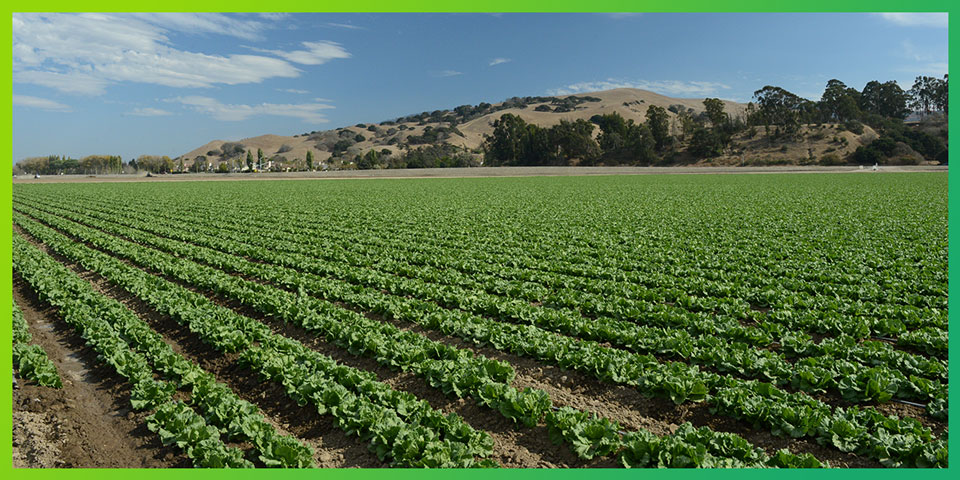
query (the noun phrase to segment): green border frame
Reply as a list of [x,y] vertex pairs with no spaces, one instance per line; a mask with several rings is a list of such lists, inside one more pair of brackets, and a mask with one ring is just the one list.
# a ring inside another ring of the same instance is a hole
[[[943,0],[921,0],[908,3],[902,0],[723,0],[719,2],[704,0],[597,0],[587,3],[577,0],[471,0],[454,4],[443,0],[368,0],[361,3],[296,0],[277,0],[266,10],[263,2],[251,0],[147,1],[134,3],[111,0],[77,1],[52,0],[28,2],[14,0],[9,9],[11,14],[18,11],[48,12],[121,11],[177,12],[186,11],[262,12],[267,11],[305,12],[526,12],[794,12],[960,12],[959,3]],[[4,397],[0,427],[0,471],[20,479],[72,478],[77,479],[119,479],[129,474],[122,469],[91,469],[77,470],[55,469],[12,469],[12,385],[0,381],[0,396]],[[717,480],[772,477],[803,478],[813,472],[807,471],[728,470],[601,470],[603,478],[634,478],[639,475],[649,475],[670,480],[707,477]],[[580,478],[594,477],[599,471],[541,469],[535,470],[461,471],[455,472],[394,469],[389,474],[398,480],[448,477],[452,474],[464,479],[517,478]],[[141,469],[136,472],[147,479],[186,475],[190,478],[229,479],[262,475],[264,471],[151,470]],[[11,230],[1,230],[0,239],[0,290],[5,299],[12,297]],[[838,475],[881,480],[898,478],[905,473],[901,469],[837,470],[816,472],[829,478]],[[7,115],[2,118],[8,134],[1,137],[0,150],[12,153],[12,76],[2,76],[1,86],[8,92]],[[322,472],[338,479],[373,480],[381,476],[383,471],[368,469],[335,469]],[[0,368],[12,368],[10,321],[8,317],[0,331]],[[949,278],[957,278],[960,266],[954,255],[960,244],[951,216],[949,236]],[[0,188],[0,196],[5,205],[0,211],[0,224],[11,224],[12,185],[4,182]],[[926,479],[951,479],[960,468],[952,467],[946,469],[921,472]],[[954,354],[958,340],[950,338],[950,374],[955,380],[960,372]],[[271,470],[269,474],[301,479],[319,473],[313,470],[280,472]],[[5,68],[12,72],[12,50],[4,50],[3,57]],[[957,413],[959,403],[951,386],[950,409]],[[948,182],[952,185],[960,181],[960,172],[948,172]],[[960,294],[960,288],[953,282],[948,289],[951,300]],[[960,200],[951,195],[948,210],[957,211]],[[955,309],[950,301],[950,330],[955,330]],[[950,137],[957,138],[960,121],[950,125]],[[951,35],[949,45],[953,51],[960,51],[956,37]],[[12,23],[3,23],[6,38],[12,38]],[[956,113],[958,101],[956,94],[950,102]],[[952,455],[956,442],[950,441]]]

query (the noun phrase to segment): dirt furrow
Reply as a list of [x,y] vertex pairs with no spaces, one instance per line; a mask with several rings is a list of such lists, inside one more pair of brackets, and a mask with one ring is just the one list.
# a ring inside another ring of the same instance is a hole
[[98,360],[98,354],[90,348],[74,329],[61,320],[57,309],[40,301],[29,285],[15,273],[13,279],[13,298],[24,314],[35,343],[43,348],[60,373],[63,385],[62,389],[43,387],[19,378],[12,397],[13,467],[82,467],[115,468],[192,467],[190,460],[174,446],[164,447],[158,436],[146,428],[146,413],[133,411],[129,402],[130,388],[126,381],[106,364]]

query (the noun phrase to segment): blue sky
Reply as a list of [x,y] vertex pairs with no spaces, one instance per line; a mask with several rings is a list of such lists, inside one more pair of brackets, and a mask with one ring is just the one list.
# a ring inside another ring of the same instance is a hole
[[13,160],[39,155],[117,154],[127,160],[142,154],[178,156],[213,139],[232,140],[269,133],[287,135],[396,118],[403,115],[484,102],[496,103],[512,96],[571,94],[621,87],[643,88],[674,97],[716,97],[745,102],[763,85],[777,85],[805,97],[818,100],[827,81],[835,77],[860,90],[869,80],[896,80],[908,90],[916,76],[947,74],[947,14],[425,14],[242,14],[188,13],[180,14],[13,14]]

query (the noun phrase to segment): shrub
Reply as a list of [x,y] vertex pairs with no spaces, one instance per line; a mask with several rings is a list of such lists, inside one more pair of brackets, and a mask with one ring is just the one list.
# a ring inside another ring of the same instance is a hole
[[920,159],[915,156],[901,156],[896,160],[896,164],[901,165],[916,165],[920,164]]
[[822,156],[820,160],[820,165],[827,166],[832,166],[843,165],[847,163],[843,160],[836,154],[831,153]]
[[842,129],[847,130],[855,134],[859,135],[863,134],[864,130],[863,124],[856,120],[851,120],[843,124]]
[[242,154],[245,152],[245,148],[242,144],[235,142],[228,142],[223,144],[220,148],[221,148],[222,156],[229,157],[237,156]]
[[277,153],[283,153],[288,152],[292,150],[291,146],[287,144],[283,144],[276,152]]

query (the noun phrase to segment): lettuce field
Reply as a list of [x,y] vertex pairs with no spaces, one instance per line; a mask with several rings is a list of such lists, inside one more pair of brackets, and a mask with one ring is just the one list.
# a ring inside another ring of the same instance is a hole
[[[57,422],[97,405],[122,417],[116,442],[134,444],[150,466],[260,467],[947,467],[948,406],[947,177],[945,173],[708,175],[49,184],[13,186],[14,317],[22,354],[14,365],[21,389],[55,389],[65,398],[94,383],[94,400],[55,412],[33,405],[31,410]],[[67,466],[140,466],[139,460],[69,457],[60,459]],[[88,374],[68,375],[75,354]]]

